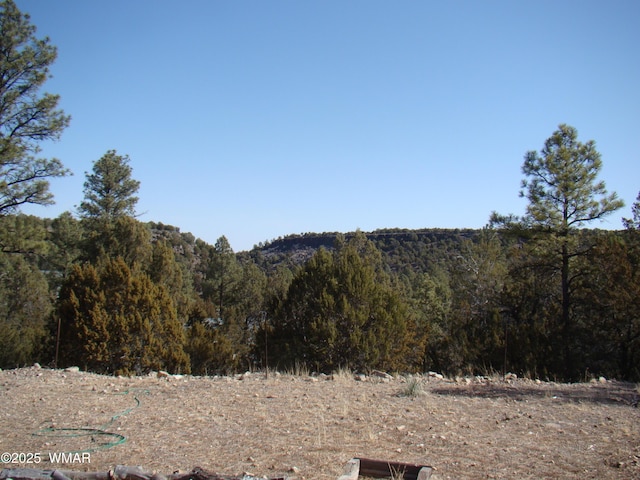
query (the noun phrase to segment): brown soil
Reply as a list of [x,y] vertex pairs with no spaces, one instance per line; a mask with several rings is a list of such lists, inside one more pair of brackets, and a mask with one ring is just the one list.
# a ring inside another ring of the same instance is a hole
[[[472,379],[453,381],[419,377],[422,394],[406,396],[410,382],[404,377],[385,379],[373,376],[357,381],[349,375],[317,378],[301,376],[252,373],[230,378],[166,377],[113,378],[86,373],[34,368],[0,371],[0,452],[41,453],[40,464],[3,464],[0,468],[71,469],[81,471],[105,471],[121,463],[167,474],[196,467],[226,475],[287,476],[302,479],[337,479],[350,457],[362,457],[435,466],[434,479],[470,479],[487,478],[640,479],[640,409],[636,408],[639,394],[635,385],[609,381],[586,384],[539,383],[530,380]],[[92,448],[90,463],[49,463],[49,453],[80,451]],[[99,429],[86,436],[82,428]]]

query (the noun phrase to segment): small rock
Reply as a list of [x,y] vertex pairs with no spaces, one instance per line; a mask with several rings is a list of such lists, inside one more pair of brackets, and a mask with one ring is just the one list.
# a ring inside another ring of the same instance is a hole
[[354,377],[356,381],[364,381],[366,380],[366,376],[363,374],[356,374]]
[[157,372],[157,378],[167,378],[171,375],[167,372],[162,370]]
[[598,380],[598,382],[602,384],[607,383],[607,379],[603,376],[600,376]]
[[377,370],[375,370],[371,372],[371,375],[376,377],[388,380],[392,380],[393,378],[390,374]]
[[72,367],[68,367],[63,371],[68,372],[78,372],[80,371],[79,367],[75,366],[70,366]]
[[294,466],[292,466],[289,470],[289,472],[297,474],[301,471],[300,470],[298,467]]
[[37,369],[41,369],[42,368],[40,364],[37,362],[33,364],[33,368]]

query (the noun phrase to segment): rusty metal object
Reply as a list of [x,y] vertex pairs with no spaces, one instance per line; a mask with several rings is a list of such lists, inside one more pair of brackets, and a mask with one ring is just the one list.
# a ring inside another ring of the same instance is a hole
[[357,480],[361,476],[365,476],[375,478],[398,478],[401,473],[403,480],[429,480],[434,469],[430,466],[408,463],[392,462],[388,461],[363,458],[353,458],[346,464],[344,472],[337,480]]

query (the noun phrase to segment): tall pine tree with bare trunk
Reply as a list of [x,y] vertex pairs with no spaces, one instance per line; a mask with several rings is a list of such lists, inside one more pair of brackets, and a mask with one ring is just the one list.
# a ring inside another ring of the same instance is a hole
[[[586,254],[592,246],[582,244],[576,230],[594,221],[603,219],[624,205],[615,193],[608,194],[604,181],[597,179],[603,164],[593,140],[583,143],[578,140],[578,131],[573,127],[562,123],[555,132],[545,142],[541,152],[530,151],[525,154],[522,170],[524,176],[520,195],[528,200],[526,215],[519,222],[519,231],[527,230],[533,235],[532,240],[533,251],[539,254],[546,268],[559,277],[561,309],[560,328],[563,350],[561,360],[563,372],[568,378],[577,377],[574,341],[575,326],[572,314],[573,285],[578,273],[573,270],[575,259]],[[509,223],[495,214],[492,221],[499,223]]]

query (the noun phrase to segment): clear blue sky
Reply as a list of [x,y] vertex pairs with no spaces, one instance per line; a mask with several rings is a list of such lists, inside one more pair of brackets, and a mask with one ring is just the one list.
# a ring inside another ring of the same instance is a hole
[[577,127],[581,141],[595,140],[603,158],[602,180],[626,202],[626,208],[593,227],[621,229],[620,217],[627,217],[640,188],[640,1],[623,1],[330,1],[274,1],[156,0],[65,1],[17,0],[18,8],[30,14],[39,36],[49,36],[59,55],[44,90],[62,95],[61,106],[73,119],[60,141],[43,145],[43,155],[58,157],[75,175],[51,181],[56,206],[28,208],[27,213],[53,217],[81,203],[85,174],[109,148],[130,156],[134,178],[140,181],[139,219],[174,225],[210,243],[225,234],[235,251],[250,249],[256,243],[292,233],[435,227],[450,228],[483,227],[492,212],[523,214],[526,201],[518,197],[523,157],[527,150],[538,150],[561,122]]

